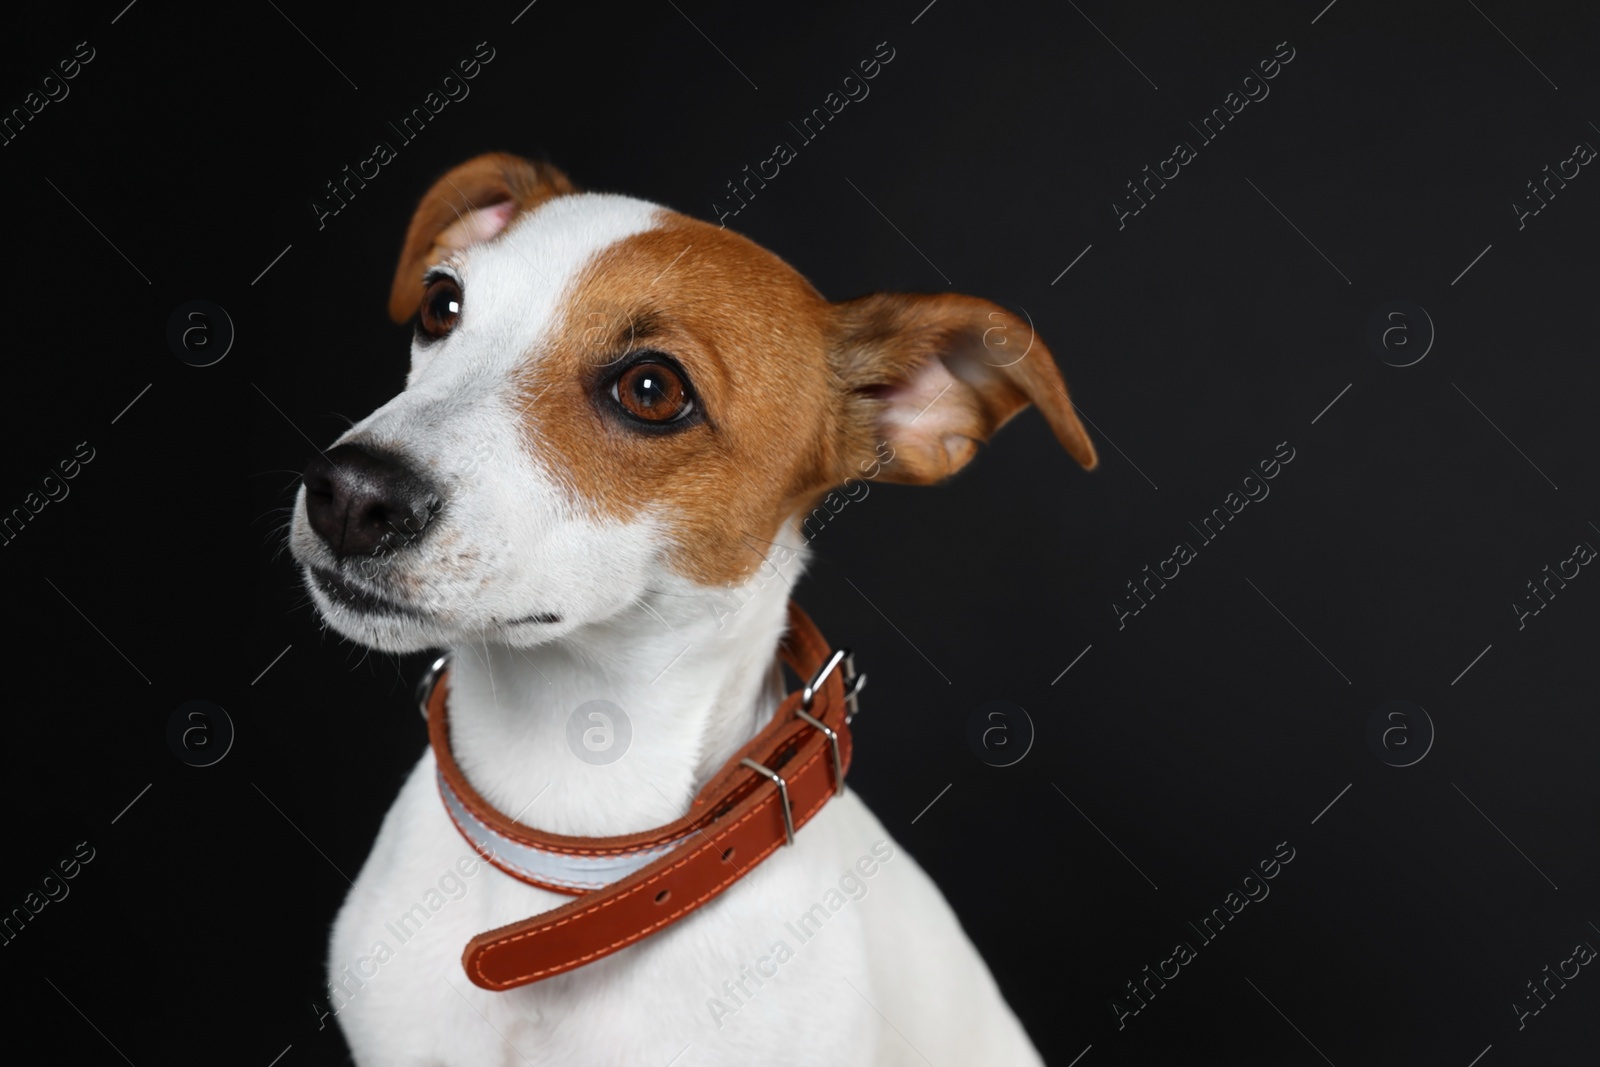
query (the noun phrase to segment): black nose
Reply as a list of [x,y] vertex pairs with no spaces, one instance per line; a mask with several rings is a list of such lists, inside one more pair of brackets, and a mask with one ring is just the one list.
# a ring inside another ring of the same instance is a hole
[[442,504],[442,499],[425,480],[399,460],[352,445],[340,445],[313,459],[303,474],[309,523],[336,556],[368,555],[402,548],[420,537]]

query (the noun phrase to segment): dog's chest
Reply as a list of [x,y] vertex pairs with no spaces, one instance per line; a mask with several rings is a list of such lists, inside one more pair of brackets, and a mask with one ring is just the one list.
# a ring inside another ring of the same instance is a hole
[[[565,975],[506,992],[488,992],[469,983],[460,963],[461,950],[473,936],[571,900],[513,879],[479,859],[449,821],[436,791],[434,760],[428,753],[406,782],[336,922],[329,961],[330,1002],[360,1064],[419,1065],[554,1063],[665,1063],[688,1045],[695,1064],[748,1064],[755,1055],[807,1046],[817,1062],[848,1063],[868,1049],[866,1017],[840,1009],[841,976],[866,981],[862,909],[835,893],[842,906],[829,911],[825,887],[853,860],[841,838],[841,820],[822,812],[792,848],[782,849],[721,898],[645,941]],[[825,1034],[812,1025],[818,1017],[832,1020]]]

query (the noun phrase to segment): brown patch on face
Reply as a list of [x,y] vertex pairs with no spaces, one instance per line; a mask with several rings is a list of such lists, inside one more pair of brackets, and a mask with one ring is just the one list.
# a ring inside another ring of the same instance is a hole
[[[626,521],[647,510],[665,520],[675,542],[672,569],[705,585],[736,583],[757,568],[781,524],[851,472],[839,421],[838,384],[829,362],[829,305],[801,276],[776,256],[734,233],[665,211],[662,227],[618,242],[586,267],[567,296],[565,315],[548,344],[526,367],[519,385],[531,447],[597,517]],[[667,354],[686,371],[696,397],[696,414],[664,431],[640,430],[617,411],[608,391],[615,374],[647,350]]]

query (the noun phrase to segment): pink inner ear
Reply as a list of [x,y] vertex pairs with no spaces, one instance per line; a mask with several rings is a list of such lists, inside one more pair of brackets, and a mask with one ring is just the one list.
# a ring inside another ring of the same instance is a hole
[[436,248],[456,250],[488,241],[505,229],[517,208],[515,201],[505,200],[467,213],[441,233],[435,242]]
[[916,367],[909,379],[876,391],[876,397],[885,404],[879,416],[879,431],[902,456],[910,469],[934,479],[952,473],[970,459],[976,446],[975,439],[986,437],[980,414],[975,408],[973,387],[951,373],[942,360],[932,356]]

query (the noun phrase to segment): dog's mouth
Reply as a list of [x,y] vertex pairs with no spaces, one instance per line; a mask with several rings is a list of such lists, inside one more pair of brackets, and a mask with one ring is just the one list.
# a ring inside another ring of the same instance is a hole
[[386,599],[352,584],[337,573],[320,567],[309,567],[310,579],[320,591],[331,600],[353,611],[364,614],[382,615],[386,614],[417,618],[425,617],[423,613],[413,608]]
[[510,620],[507,625],[514,626],[526,624],[558,625],[562,620],[560,615],[549,612],[537,612],[523,617]]
[[[336,572],[319,566],[308,567],[311,582],[330,600],[359,614],[374,615],[391,615],[417,619],[430,619],[428,613],[388,599],[352,583]],[[506,626],[536,625],[559,625],[563,619],[560,615],[552,612],[537,612],[507,621]]]

